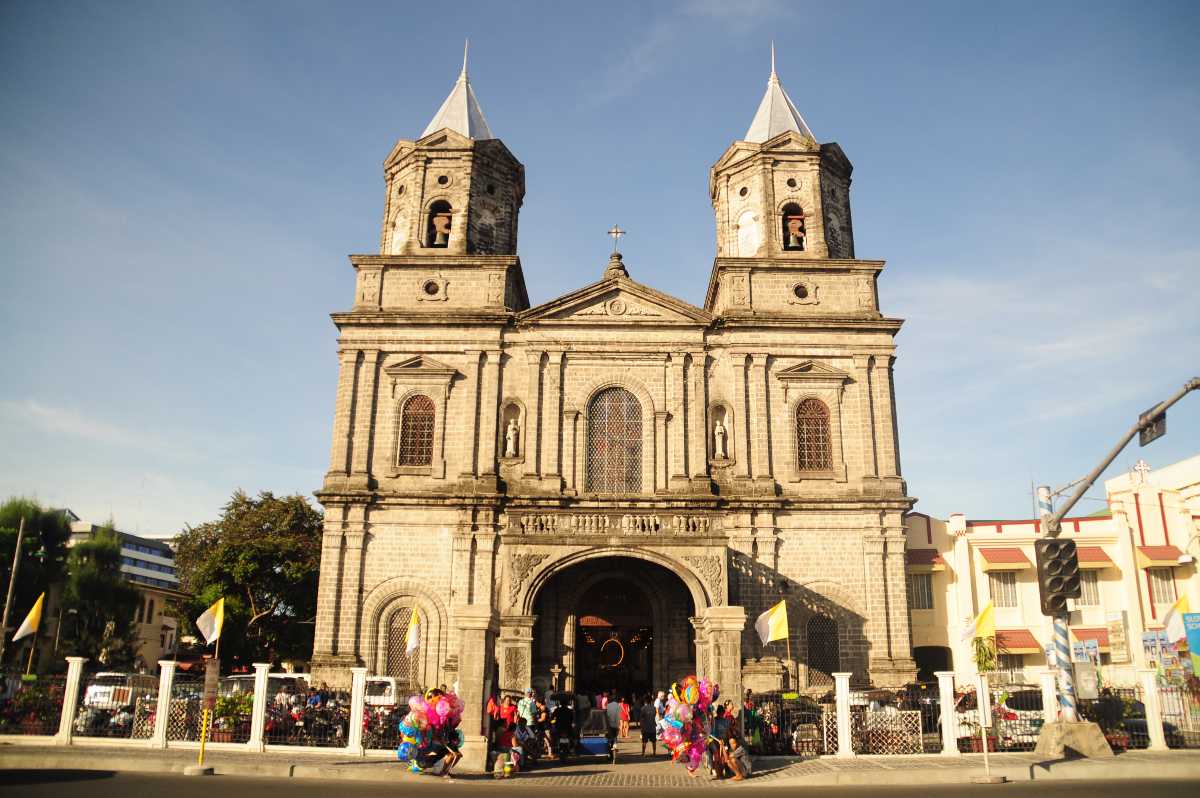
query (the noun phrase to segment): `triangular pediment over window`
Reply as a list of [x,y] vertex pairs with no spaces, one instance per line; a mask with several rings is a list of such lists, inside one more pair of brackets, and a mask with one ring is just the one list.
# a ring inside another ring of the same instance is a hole
[[448,380],[454,377],[458,373],[456,369],[446,364],[424,355],[417,355],[395,363],[385,366],[384,371],[393,378],[426,378],[444,380]]
[[704,310],[626,278],[602,281],[525,311],[517,319],[522,323],[567,323],[628,324],[632,323],[706,325],[712,321],[712,316]]
[[811,360],[807,360],[776,373],[776,378],[784,382],[803,383],[842,383],[852,379],[849,374],[825,364]]

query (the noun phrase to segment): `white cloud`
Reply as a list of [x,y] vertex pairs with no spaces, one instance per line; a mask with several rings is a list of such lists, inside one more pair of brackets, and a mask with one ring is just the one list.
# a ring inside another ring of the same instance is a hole
[[34,399],[26,399],[22,401],[0,400],[0,414],[15,422],[30,424],[44,432],[54,435],[80,438],[97,443],[140,449],[160,449],[162,443],[146,432],[132,430],[87,416],[73,409],[49,405]]

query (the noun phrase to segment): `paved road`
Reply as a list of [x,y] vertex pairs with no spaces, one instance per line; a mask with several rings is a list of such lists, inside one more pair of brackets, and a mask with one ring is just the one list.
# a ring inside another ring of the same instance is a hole
[[[397,798],[397,785],[343,781],[247,778],[225,776],[194,777],[89,771],[31,771],[0,771],[0,794],[36,798],[214,798],[326,798],[335,794],[342,798]],[[791,788],[787,791],[851,798],[879,795],[882,791],[890,798],[947,798],[964,795],[1052,798],[1129,798],[1177,797],[1198,792],[1200,778],[1196,781],[1027,782],[993,786],[946,785],[913,787],[837,787]],[[552,795],[567,792],[558,787],[538,788],[537,772],[505,782],[478,780],[404,779],[404,793],[452,795],[509,794],[515,797],[530,792]],[[618,788],[623,798],[661,796],[663,788],[640,787],[632,776],[629,784]],[[780,795],[780,788],[756,787],[752,783],[722,784],[720,788],[752,793],[761,796]],[[569,793],[614,793],[611,788],[571,788]]]

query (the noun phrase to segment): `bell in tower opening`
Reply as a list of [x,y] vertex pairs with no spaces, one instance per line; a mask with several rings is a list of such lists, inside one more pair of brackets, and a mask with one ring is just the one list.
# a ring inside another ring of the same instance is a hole
[[427,247],[446,248],[448,245],[452,221],[452,213],[450,204],[445,201],[437,201],[430,207],[427,240]]
[[802,210],[796,204],[787,204],[783,210],[783,231],[784,249],[792,251],[804,251],[806,242],[805,225],[805,218]]

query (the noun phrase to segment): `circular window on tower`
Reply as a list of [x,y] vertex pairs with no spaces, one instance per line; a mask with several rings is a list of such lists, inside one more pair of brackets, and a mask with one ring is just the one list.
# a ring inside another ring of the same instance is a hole
[[405,190],[405,186],[402,184],[397,187],[397,191],[396,192],[398,196],[404,194]]
[[450,178],[446,175],[439,175],[436,180],[437,184],[441,186],[445,186],[449,184]]
[[496,191],[496,186],[493,184],[488,184],[486,187],[486,193],[489,195],[495,195]]
[[749,192],[747,187],[742,187],[739,191],[739,196],[743,197],[747,196]]
[[786,184],[788,187],[793,189],[797,188],[797,182],[795,178],[787,178]]
[[422,291],[428,296],[432,297],[437,295],[440,291],[440,287],[436,280],[428,280],[423,284]]
[[445,301],[447,298],[447,281],[440,277],[429,277],[421,282],[417,296],[418,301]]
[[791,296],[788,297],[788,303],[794,305],[812,305],[819,304],[818,292],[818,288],[814,283],[802,281],[793,284],[791,288]]

